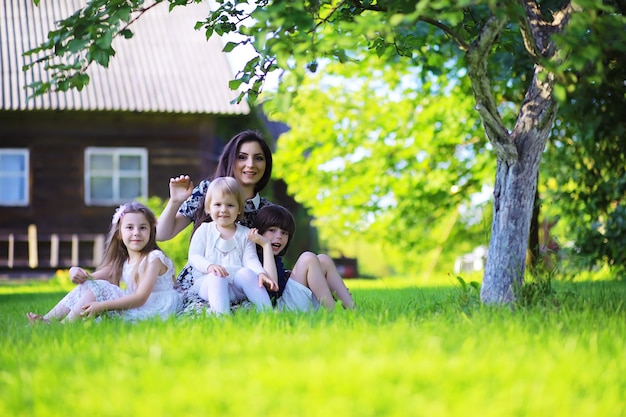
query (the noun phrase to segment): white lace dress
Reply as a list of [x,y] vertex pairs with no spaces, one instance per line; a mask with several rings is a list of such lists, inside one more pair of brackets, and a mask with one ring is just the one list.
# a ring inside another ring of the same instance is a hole
[[[140,307],[124,310],[107,312],[112,316],[120,316],[126,320],[133,321],[157,317],[164,319],[179,312],[182,307],[182,300],[180,294],[173,288],[174,270],[173,262],[161,250],[154,250],[147,256],[147,262],[151,261],[156,257],[167,267],[167,271],[158,277],[152,292],[144,304]],[[125,263],[120,283],[124,283],[127,288],[123,289],[104,280],[90,280],[78,286],[60,301],[70,309],[79,301],[85,290],[90,289],[94,294],[97,301],[104,301],[118,298],[135,292],[137,287],[132,275],[134,264]]]

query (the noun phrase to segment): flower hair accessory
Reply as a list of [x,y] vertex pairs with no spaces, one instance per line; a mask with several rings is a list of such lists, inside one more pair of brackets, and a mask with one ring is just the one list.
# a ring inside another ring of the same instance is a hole
[[126,208],[125,205],[120,205],[116,210],[112,218],[112,224],[116,224],[119,223],[120,220],[124,214],[125,208]]

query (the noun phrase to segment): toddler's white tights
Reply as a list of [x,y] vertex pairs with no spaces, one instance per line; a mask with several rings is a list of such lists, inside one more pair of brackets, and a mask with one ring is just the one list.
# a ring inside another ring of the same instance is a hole
[[214,313],[221,314],[229,314],[230,310],[231,302],[236,302],[244,300],[248,300],[256,306],[257,310],[263,310],[272,308],[271,302],[267,291],[264,286],[259,287],[258,276],[255,272],[245,267],[238,270],[231,281],[230,276],[222,277],[211,274],[206,275],[202,281],[199,291],[199,296],[208,301],[211,309]]

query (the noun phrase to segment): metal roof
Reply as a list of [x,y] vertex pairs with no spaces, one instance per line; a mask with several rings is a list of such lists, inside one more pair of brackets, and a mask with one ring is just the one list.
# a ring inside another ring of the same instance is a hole
[[0,67],[2,74],[0,89],[0,110],[62,110],[117,111],[226,114],[248,114],[250,110],[247,103],[229,104],[238,95],[227,86],[234,75],[223,49],[222,41],[216,36],[207,41],[203,31],[194,29],[195,22],[205,19],[209,12],[209,2],[176,7],[170,13],[167,0],[148,11],[130,27],[135,35],[130,39],[116,38],[113,43],[116,53],[106,69],[93,62],[88,70],[91,82],[80,92],[73,90],[63,93],[52,93],[28,100],[31,93],[25,86],[46,76],[41,66],[24,73],[22,67],[33,58],[22,56],[23,52],[39,45],[54,27],[54,22],[68,17],[87,0],[41,0],[40,5],[35,7],[33,0],[2,0],[0,7]]

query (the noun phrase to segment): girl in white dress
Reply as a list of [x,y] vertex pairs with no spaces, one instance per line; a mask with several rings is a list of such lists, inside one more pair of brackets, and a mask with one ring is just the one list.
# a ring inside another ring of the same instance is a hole
[[237,223],[243,211],[244,201],[238,181],[231,177],[219,177],[210,182],[205,199],[205,212],[209,214],[212,221],[200,224],[193,234],[190,243],[188,260],[192,270],[194,284],[189,290],[209,302],[210,310],[217,314],[230,314],[231,303],[248,300],[259,310],[271,309],[272,305],[266,287],[273,291],[278,289],[277,282],[269,278],[257,256],[255,244],[247,238],[249,228]]
[[[43,321],[48,323],[52,320],[61,321],[68,321],[107,314],[111,316],[118,316],[131,321],[159,317],[164,319],[180,310],[183,303],[178,292],[173,289],[174,275],[174,264],[158,247],[156,241],[156,217],[152,211],[140,203],[130,203],[120,206],[115,212],[107,239],[103,262],[92,275],[80,267],[70,267],[70,279],[78,285],[44,316],[29,312],[27,316],[30,322]],[[125,285],[125,289],[120,288],[120,281]]]

